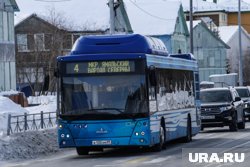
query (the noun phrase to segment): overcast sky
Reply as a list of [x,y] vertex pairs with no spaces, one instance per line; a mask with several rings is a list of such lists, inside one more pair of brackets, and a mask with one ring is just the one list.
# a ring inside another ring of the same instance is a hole
[[[79,27],[80,26],[87,23],[85,22],[88,22],[88,24],[93,24],[98,27],[102,26],[106,26],[108,23],[109,14],[108,7],[106,4],[109,0],[69,0],[62,2],[42,2],[38,0],[16,0],[17,3],[20,9],[20,12],[16,12],[15,15],[15,23],[17,23],[24,19],[28,16],[34,13],[42,15],[48,15],[48,9],[54,8],[58,12],[64,12],[67,18],[68,17],[73,22],[78,23]],[[60,1],[58,0],[43,0],[46,1]],[[250,0],[243,0],[246,2],[250,3]],[[214,1],[212,0],[207,0],[210,1]],[[168,1],[172,1],[174,0],[170,0]],[[84,20],[83,18],[84,15]]]

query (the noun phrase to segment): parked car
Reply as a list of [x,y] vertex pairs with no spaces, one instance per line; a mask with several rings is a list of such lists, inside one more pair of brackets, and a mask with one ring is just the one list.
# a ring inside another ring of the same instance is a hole
[[230,131],[237,131],[239,127],[239,129],[245,129],[245,120],[243,108],[244,106],[244,102],[242,101],[235,88],[229,87],[225,87],[221,88],[210,88],[201,90],[200,94],[201,102],[201,117],[202,129],[206,127],[218,127],[229,126]]
[[237,91],[239,95],[244,102],[244,111],[245,117],[247,117],[250,121],[250,92],[248,88],[249,87],[240,86],[242,87],[235,87],[235,88]]

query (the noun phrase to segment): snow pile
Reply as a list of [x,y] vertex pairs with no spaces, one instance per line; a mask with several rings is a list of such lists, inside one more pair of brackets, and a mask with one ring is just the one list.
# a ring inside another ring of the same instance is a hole
[[[34,113],[39,113],[40,111],[47,112],[56,112],[56,96],[47,96],[31,97],[28,99],[31,104],[41,104],[36,106],[23,108],[8,98],[0,95],[0,161],[14,160],[29,159],[36,158],[40,156],[47,155],[56,152],[60,150],[57,143],[57,135],[56,128],[47,129],[47,130],[32,131],[28,131],[21,133],[16,133],[9,135],[11,136],[6,136],[7,128],[7,124],[8,114],[17,115],[23,115],[25,112],[29,114]],[[10,92],[8,92],[3,95],[8,95],[13,94]]]
[[40,104],[45,105],[47,104],[56,102],[56,96],[49,95],[51,96],[29,96],[27,100],[28,100],[28,104]]
[[8,91],[4,91],[0,92],[0,96],[4,96],[15,95],[19,93],[20,93],[20,92],[12,90]]
[[48,155],[59,151],[60,150],[57,143],[57,136],[56,129],[48,129],[50,130],[33,131],[33,132],[29,131],[24,133],[18,133],[14,134],[9,137],[4,137],[0,138],[0,161],[15,160],[30,159],[37,158],[42,155]]
[[35,96],[30,96],[28,99],[29,104],[41,104],[37,106],[28,107],[24,108],[29,111],[30,114],[38,113],[42,111],[45,112],[55,112],[56,110],[56,96],[41,96],[33,97]]
[[7,124],[8,114],[16,115],[23,114],[26,112],[28,113],[28,111],[23,108],[19,105],[13,102],[13,101],[6,97],[0,96],[0,123],[1,121],[0,128],[0,136],[1,136],[5,133],[7,132]]

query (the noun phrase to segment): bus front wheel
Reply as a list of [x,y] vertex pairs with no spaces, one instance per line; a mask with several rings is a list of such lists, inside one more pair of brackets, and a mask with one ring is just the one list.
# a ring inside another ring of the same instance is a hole
[[89,151],[87,148],[81,147],[77,147],[76,150],[78,155],[88,155]]
[[163,149],[165,149],[165,132],[163,127],[161,125],[159,133],[159,143],[157,144],[153,147],[153,151],[159,152],[160,151]]

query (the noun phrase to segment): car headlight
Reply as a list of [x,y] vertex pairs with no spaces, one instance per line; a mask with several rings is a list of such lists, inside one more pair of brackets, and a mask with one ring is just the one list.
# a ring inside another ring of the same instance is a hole
[[227,106],[223,107],[220,107],[220,111],[230,110],[232,107],[233,106]]

